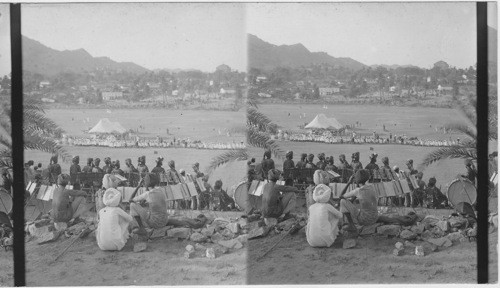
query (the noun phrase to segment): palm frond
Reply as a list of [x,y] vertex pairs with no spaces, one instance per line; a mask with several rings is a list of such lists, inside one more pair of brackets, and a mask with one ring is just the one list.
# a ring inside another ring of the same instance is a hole
[[271,139],[267,133],[261,132],[254,128],[249,128],[247,131],[247,143],[249,146],[266,149],[271,151],[276,157],[283,158],[285,153],[284,152],[275,141]]
[[2,145],[6,147],[7,148],[11,149],[12,147],[12,140],[6,135],[0,135],[0,145]]
[[445,127],[448,130],[455,132],[464,134],[473,139],[476,139],[477,135],[476,129],[470,126],[463,123],[452,123],[445,125]]
[[0,150],[0,168],[4,167],[11,168],[12,168],[12,150],[8,148],[7,148]]
[[23,111],[25,114],[27,110],[28,112],[32,111],[37,111],[42,113],[45,114],[43,102],[33,99],[24,99],[23,104]]
[[24,149],[31,150],[36,150],[50,153],[59,155],[65,163],[71,159],[71,155],[62,147],[59,145],[51,138],[42,137],[36,134],[32,134],[30,135],[24,135]]
[[229,162],[236,161],[246,160],[250,157],[249,156],[246,149],[233,149],[218,155],[212,159],[207,170],[207,174],[211,174],[214,170],[220,166]]
[[273,123],[267,116],[260,112],[256,109],[248,106],[247,111],[247,127],[253,127],[258,129],[259,131],[264,132],[276,133],[279,127],[279,126]]
[[32,131],[37,131],[44,134],[51,135],[59,135],[65,132],[59,127],[54,121],[48,118],[44,114],[31,110],[27,110],[29,111],[24,111],[24,121],[23,125],[25,130]]
[[455,145],[453,146],[445,147],[441,147],[437,149],[426,155],[426,156],[420,165],[420,167],[424,167],[441,160],[458,158],[465,159],[477,160],[477,151],[475,147],[466,147],[462,145]]

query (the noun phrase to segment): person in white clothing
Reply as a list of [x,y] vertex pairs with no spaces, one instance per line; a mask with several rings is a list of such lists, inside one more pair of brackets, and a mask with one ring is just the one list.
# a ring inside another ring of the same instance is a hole
[[100,220],[96,232],[96,238],[98,246],[102,250],[112,250],[110,251],[120,250],[124,247],[129,237],[128,225],[133,221],[132,217],[119,207],[118,207],[121,201],[121,193],[117,190],[113,188],[108,188],[104,194],[103,201],[106,206],[99,211],[99,218]]
[[313,198],[316,203],[312,204],[309,208],[309,217],[306,229],[306,234],[307,242],[313,247],[329,247],[334,243],[339,231],[338,225],[343,217],[342,213],[333,207],[329,202],[331,195],[331,189],[327,186],[323,184],[318,184],[313,191]]

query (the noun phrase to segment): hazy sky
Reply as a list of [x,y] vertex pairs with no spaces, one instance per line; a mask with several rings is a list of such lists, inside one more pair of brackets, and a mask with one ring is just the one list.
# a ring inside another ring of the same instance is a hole
[[117,4],[26,4],[22,6],[22,34],[36,40],[49,47],[59,50],[83,48],[93,56],[107,56],[116,61],[130,61],[150,69],[161,68],[193,68],[205,71],[215,71],[215,67],[224,63],[240,71],[246,71],[245,12],[242,4],[223,3],[219,4],[185,4],[179,3],[135,4],[131,3]]
[[[277,45],[303,43],[311,52],[324,51],[335,57],[350,57],[365,64],[412,64],[427,68],[440,59],[454,66],[467,67],[476,63],[476,32],[475,3],[445,3],[305,3],[245,4],[219,3],[180,4],[176,3],[148,4],[23,4],[22,15],[23,34],[57,50],[85,48],[92,56],[107,56],[116,61],[132,61],[149,69],[162,68],[193,68],[205,71],[214,71],[215,67],[223,63],[241,71],[246,69],[246,32],[252,33],[264,40]],[[0,4],[0,75],[10,73],[9,4]],[[496,8],[496,3],[489,3],[488,24],[497,29]]]
[[9,8],[9,4],[0,4],[0,78],[7,74],[11,73],[10,42],[10,25]]
[[378,64],[411,64],[426,68],[431,67],[437,60],[443,60],[454,66],[467,67],[476,63],[476,3],[458,3],[305,3],[247,4],[247,28],[249,32],[268,42],[278,45],[302,43],[312,52],[323,51],[335,57],[350,57],[367,65]]

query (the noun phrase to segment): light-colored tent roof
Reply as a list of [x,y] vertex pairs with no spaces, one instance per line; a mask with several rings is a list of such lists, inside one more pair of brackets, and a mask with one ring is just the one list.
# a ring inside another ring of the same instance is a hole
[[307,129],[341,129],[343,126],[339,121],[334,118],[328,118],[323,114],[319,114],[307,125],[304,127]]
[[96,133],[117,134],[122,134],[126,132],[127,130],[118,122],[112,122],[107,118],[103,118],[91,129],[87,132],[90,133]]

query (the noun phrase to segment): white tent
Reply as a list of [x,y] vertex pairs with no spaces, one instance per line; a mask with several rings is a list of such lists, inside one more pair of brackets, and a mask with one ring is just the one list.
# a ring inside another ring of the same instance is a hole
[[103,118],[91,129],[87,132],[89,133],[93,133],[114,134],[122,134],[126,132],[127,130],[118,122],[112,122],[107,118]]
[[307,129],[341,129],[343,126],[339,121],[334,118],[328,118],[323,114],[318,114],[309,124],[304,127]]

